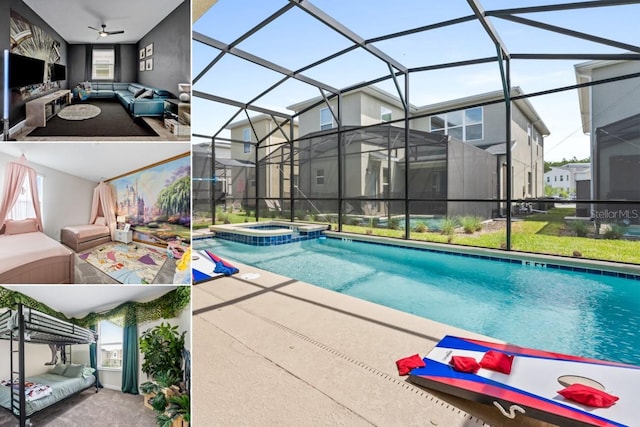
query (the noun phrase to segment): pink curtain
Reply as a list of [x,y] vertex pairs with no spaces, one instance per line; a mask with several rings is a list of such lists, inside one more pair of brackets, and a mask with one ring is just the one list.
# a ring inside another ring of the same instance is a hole
[[16,162],[11,162],[6,166],[5,173],[4,189],[0,207],[0,217],[3,224],[6,219],[8,212],[11,210],[17,201],[25,179],[28,178],[31,192],[38,230],[43,231],[40,208],[38,199],[37,184],[37,175],[35,170],[28,165],[26,158],[23,154]]
[[114,239],[115,235],[116,223],[115,206],[112,195],[111,187],[104,182],[100,182],[98,186],[94,190],[93,198],[90,221],[90,224],[93,224],[98,216],[104,216],[107,226],[109,227],[112,240]]

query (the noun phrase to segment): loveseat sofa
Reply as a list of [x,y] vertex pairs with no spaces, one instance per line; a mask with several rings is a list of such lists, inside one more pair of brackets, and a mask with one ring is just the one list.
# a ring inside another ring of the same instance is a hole
[[154,88],[136,83],[112,82],[100,82],[94,81],[84,85],[89,87],[88,93],[90,98],[116,98],[127,110],[133,117],[152,116],[162,116],[164,109],[164,100],[171,97],[171,93],[165,90]]

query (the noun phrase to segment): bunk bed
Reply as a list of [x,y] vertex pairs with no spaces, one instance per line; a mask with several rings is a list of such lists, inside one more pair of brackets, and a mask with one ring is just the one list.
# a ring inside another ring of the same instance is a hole
[[[14,385],[12,387],[0,385],[0,405],[9,411],[18,418],[21,427],[26,426],[28,417],[69,397],[92,387],[98,392],[98,384],[94,375],[85,376],[80,374],[71,376],[59,375],[51,372],[31,377],[25,377],[25,343],[48,344],[62,348],[63,363],[68,362],[63,368],[78,371],[77,366],[83,366],[71,364],[71,353],[66,351],[67,347],[76,344],[89,344],[97,342],[97,334],[93,331],[78,326],[19,304],[17,309],[9,309],[0,315],[0,339],[9,340],[10,380],[6,383]],[[25,395],[25,382],[49,386],[51,390],[49,395],[33,400]]]

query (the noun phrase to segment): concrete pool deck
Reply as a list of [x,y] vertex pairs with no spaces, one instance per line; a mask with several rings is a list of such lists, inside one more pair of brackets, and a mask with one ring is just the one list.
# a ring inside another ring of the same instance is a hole
[[[395,360],[417,353],[424,356],[446,333],[486,339],[485,337],[241,264],[235,263],[240,270],[240,274],[193,286],[193,319],[192,416],[194,425],[291,426],[341,425],[348,426],[428,426],[465,427],[489,425],[502,426],[551,426],[546,423],[521,416],[512,421],[504,417],[495,408],[414,386],[396,372]],[[260,277],[249,279],[241,278],[248,273],[258,273]]]

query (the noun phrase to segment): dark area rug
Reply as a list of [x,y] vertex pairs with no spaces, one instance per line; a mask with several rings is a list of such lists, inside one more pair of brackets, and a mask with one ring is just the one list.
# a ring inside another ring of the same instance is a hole
[[[34,426],[60,427],[79,426],[93,426],[128,427],[132,426],[153,427],[157,425],[155,421],[155,413],[144,406],[143,396],[126,394],[121,392],[102,388],[97,394],[94,389],[89,389],[51,407],[45,409],[30,417]],[[17,419],[5,410],[0,413],[0,426],[19,426]]]
[[158,135],[143,119],[131,117],[122,105],[115,99],[95,99],[89,98],[88,100],[74,103],[75,104],[89,104],[94,105],[100,108],[101,112],[98,116],[85,120],[76,120],[72,121],[62,119],[56,116],[50,119],[45,127],[35,128],[28,136],[38,137],[61,136],[96,137],[115,137],[156,136]]

